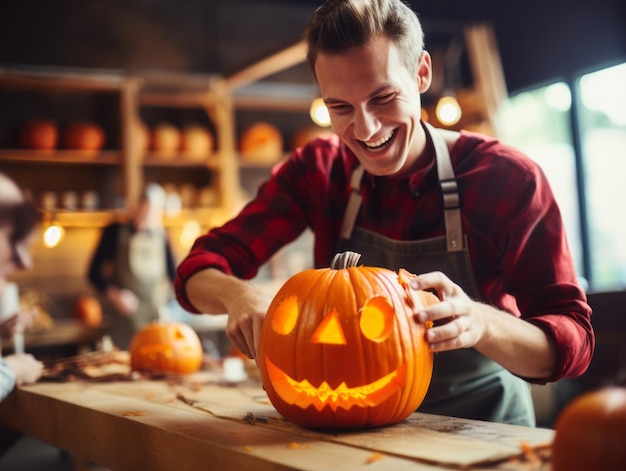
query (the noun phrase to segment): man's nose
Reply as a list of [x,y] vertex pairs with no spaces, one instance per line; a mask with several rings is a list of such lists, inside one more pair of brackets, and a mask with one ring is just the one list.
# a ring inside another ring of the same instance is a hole
[[366,109],[356,111],[354,119],[354,134],[357,139],[364,141],[368,141],[377,133],[380,128],[380,122],[375,114]]

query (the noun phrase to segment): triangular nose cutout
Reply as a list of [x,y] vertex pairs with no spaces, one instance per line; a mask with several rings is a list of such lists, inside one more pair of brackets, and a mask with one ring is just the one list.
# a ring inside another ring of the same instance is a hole
[[346,344],[345,336],[335,310],[333,309],[327,314],[313,334],[311,339],[313,343],[318,343],[342,345]]

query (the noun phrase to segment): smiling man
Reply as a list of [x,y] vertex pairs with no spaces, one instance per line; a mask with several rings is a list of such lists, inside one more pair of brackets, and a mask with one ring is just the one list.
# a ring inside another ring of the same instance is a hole
[[543,383],[583,374],[590,361],[595,343],[586,296],[577,281],[558,206],[543,172],[530,158],[492,138],[475,133],[439,130],[421,120],[421,96],[431,84],[431,58],[423,46],[423,33],[416,14],[400,0],[328,0],[314,13],[307,27],[308,61],[328,108],[335,137],[314,140],[277,165],[255,198],[231,221],[199,238],[178,270],[176,285],[178,299],[189,311],[201,313],[228,313],[226,334],[247,356],[256,357],[260,329],[270,300],[247,281],[279,249],[309,227],[315,235],[314,258],[317,267],[327,267],[336,252],[349,250],[362,254],[361,264],[416,272],[411,288],[436,291],[443,302],[414,313],[414,322],[434,322],[425,336],[432,351],[436,352],[432,382],[420,411],[438,414],[527,425],[535,424],[528,382]]

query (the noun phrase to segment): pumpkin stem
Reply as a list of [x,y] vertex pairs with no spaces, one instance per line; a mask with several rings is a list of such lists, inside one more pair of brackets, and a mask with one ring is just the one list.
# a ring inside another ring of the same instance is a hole
[[355,252],[347,251],[346,252],[336,253],[330,265],[330,269],[343,269],[351,267],[356,267],[361,257],[361,254]]

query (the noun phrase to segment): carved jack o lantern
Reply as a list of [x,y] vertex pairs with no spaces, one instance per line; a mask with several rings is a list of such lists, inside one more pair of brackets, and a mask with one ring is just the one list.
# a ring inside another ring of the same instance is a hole
[[155,322],[148,324],[135,333],[131,341],[129,348],[131,364],[131,368],[136,371],[149,371],[162,373],[188,374],[196,371],[201,367],[203,352],[202,345],[197,334],[189,325],[178,322]]
[[343,429],[378,426],[401,421],[417,409],[425,397],[432,376],[433,356],[424,338],[426,327],[415,322],[412,315],[418,308],[440,302],[429,292],[412,290],[408,285],[411,274],[403,270],[397,272],[377,267],[355,266],[360,255],[347,252],[335,257],[331,268],[306,270],[295,275],[286,282],[273,299],[262,327],[259,349],[258,362],[263,384],[270,400],[279,413],[293,422],[310,428]]

